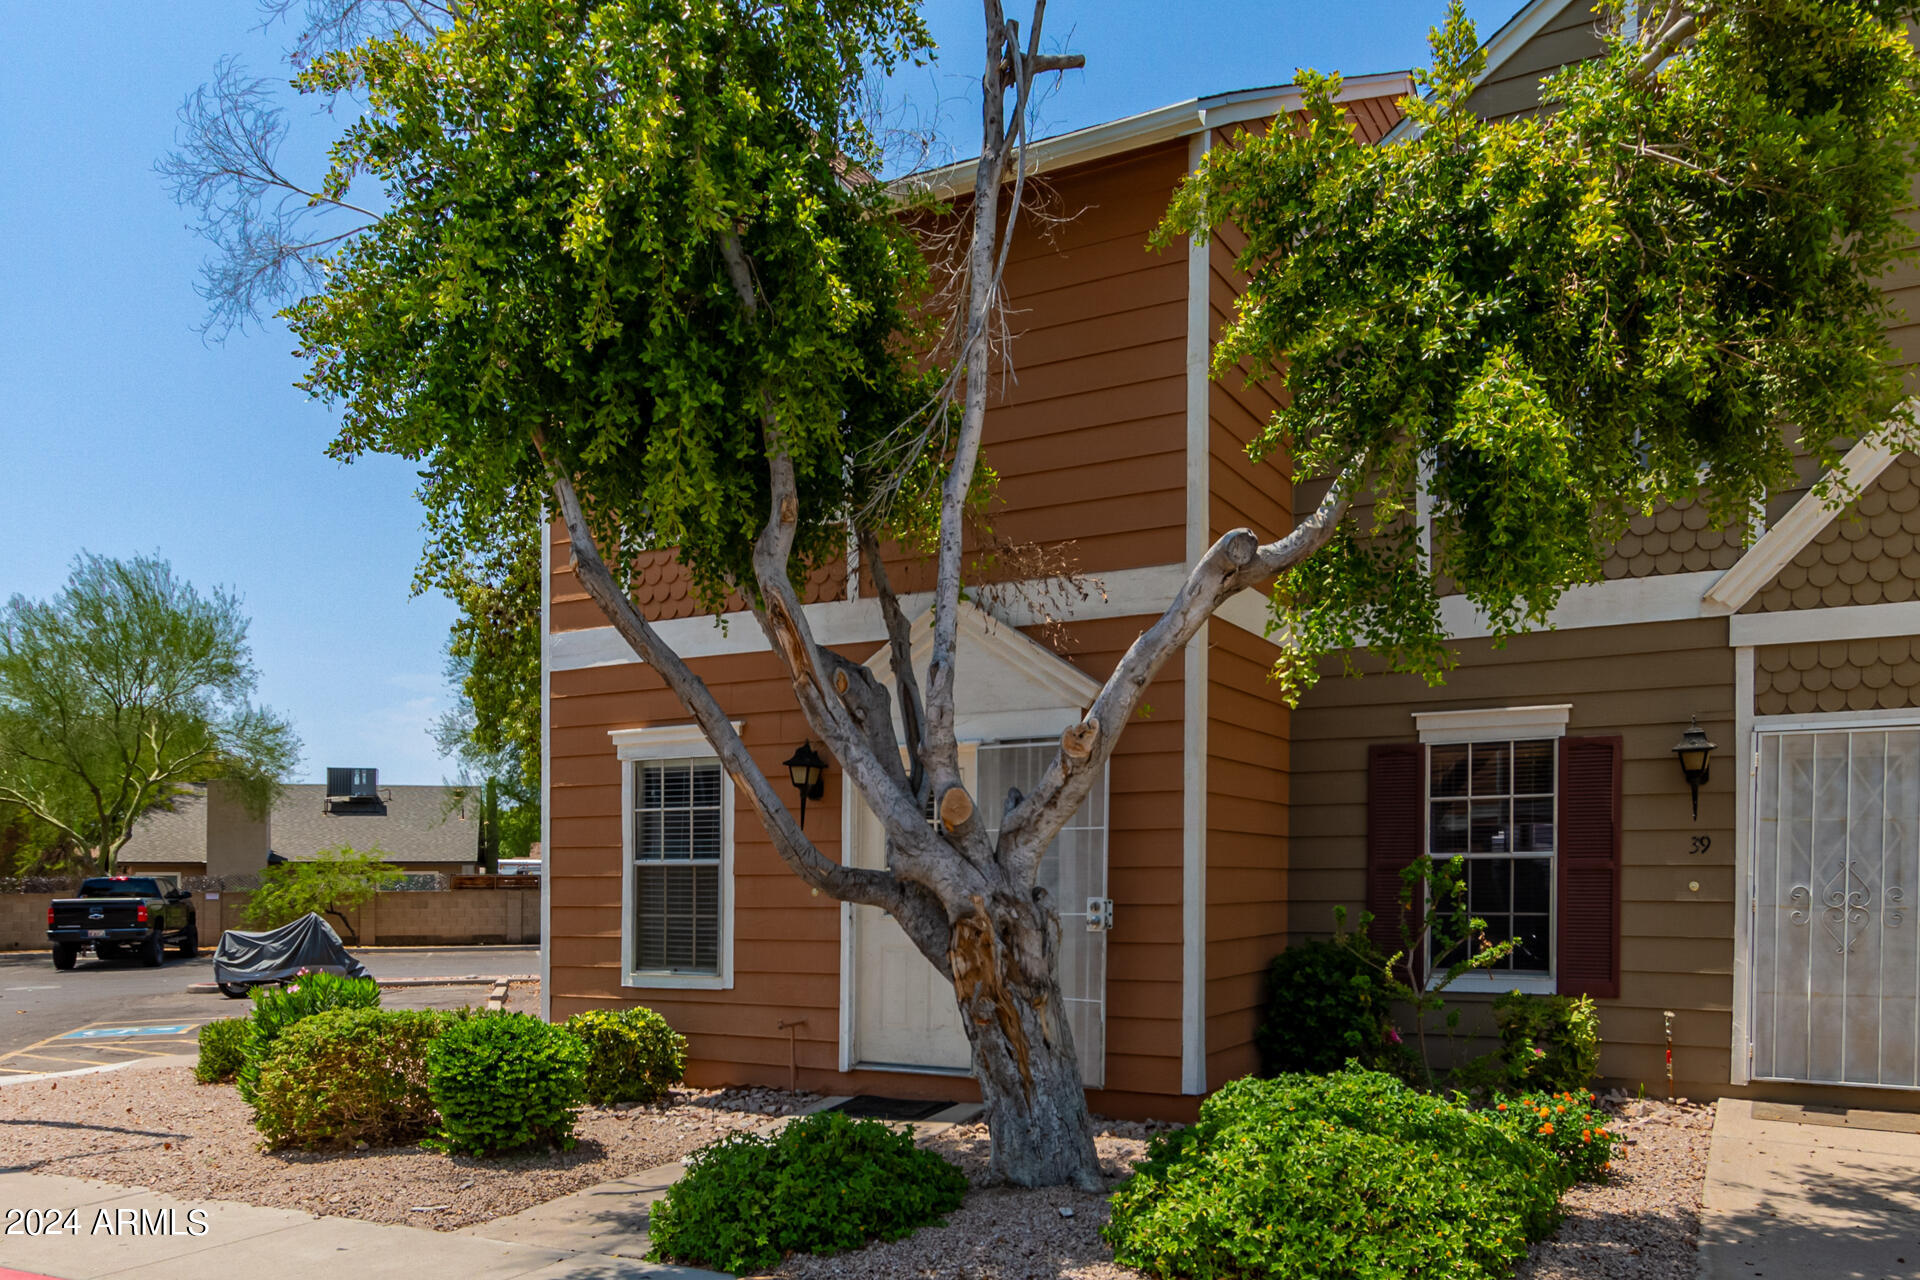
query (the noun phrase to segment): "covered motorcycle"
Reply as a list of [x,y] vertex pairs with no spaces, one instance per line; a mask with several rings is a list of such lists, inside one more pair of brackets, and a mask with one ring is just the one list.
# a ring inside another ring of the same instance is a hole
[[336,932],[319,914],[311,913],[278,928],[262,932],[227,931],[223,934],[213,959],[214,977],[222,992],[232,998],[243,998],[252,986],[286,982],[305,972],[323,971],[359,978],[372,977],[367,968],[347,951]]

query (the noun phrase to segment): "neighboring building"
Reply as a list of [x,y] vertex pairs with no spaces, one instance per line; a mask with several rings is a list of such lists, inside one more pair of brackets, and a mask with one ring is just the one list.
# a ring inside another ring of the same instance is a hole
[[379,848],[389,861],[407,871],[473,873],[479,860],[479,822],[460,804],[458,790],[444,786],[381,786],[373,769],[329,770],[329,783],[286,785],[265,819],[250,814],[231,786],[219,783],[197,785],[176,799],[171,808],[144,816],[118,861],[124,868],[222,877],[259,874],[274,855],[290,861],[311,860],[324,850],[347,846],[363,852]]
[[[1231,238],[1155,254],[1146,245],[1179,181],[1215,140],[1298,108],[1298,92],[1281,87],[1198,100],[1040,143],[1031,149],[1067,221],[1023,224],[1006,271],[1020,374],[989,413],[984,447],[1000,478],[994,528],[1008,539],[1065,551],[1103,590],[1050,602],[1060,627],[1040,628],[1035,603],[1014,593],[969,614],[959,656],[958,717],[978,795],[1028,785],[1135,636],[1167,605],[1192,559],[1227,529],[1246,524],[1276,537],[1290,520],[1286,468],[1249,463],[1242,444],[1274,405],[1268,390],[1207,379],[1207,349],[1232,304]],[[564,528],[554,527],[547,558],[543,675],[548,711],[545,995],[553,1016],[644,1002],[689,1037],[691,1081],[785,1083],[791,1042],[803,1086],[827,1092],[958,1098],[974,1091],[952,990],[883,914],[815,896],[785,867],[676,699],[615,635],[569,571]],[[1045,871],[1064,911],[1063,978],[1093,1105],[1113,1115],[1191,1115],[1196,1097],[1257,1065],[1252,1043],[1266,962],[1286,941],[1288,715],[1270,683],[1265,599],[1253,591],[1232,603],[1156,681],[1111,761],[1107,785],[1063,833]],[[730,614],[725,630],[700,613],[670,553],[646,553],[634,581],[635,601],[713,690],[770,777],[810,733],[750,614]],[[840,572],[810,584],[815,632],[886,676],[879,609],[858,576]],[[863,861],[881,857],[878,836],[835,765],[805,822],[827,854]],[[1348,79],[1342,95],[1362,136],[1375,140],[1394,123],[1407,76]],[[937,188],[971,188],[970,166],[931,175]],[[665,832],[676,849],[634,847],[640,830]],[[1111,902],[1111,930],[1093,929]]]
[[[1670,507],[1634,521],[1605,564],[1605,582],[1571,591],[1553,617],[1554,630],[1522,636],[1497,650],[1461,598],[1442,601],[1461,664],[1438,689],[1360,656],[1364,679],[1339,678],[1336,662],[1293,717],[1289,921],[1295,938],[1330,931],[1334,906],[1393,912],[1398,868],[1422,852],[1468,856],[1475,913],[1527,942],[1513,969],[1462,985],[1593,994],[1600,1010],[1604,1077],[1664,1089],[1669,1012],[1678,1091],[1697,1098],[1731,1093],[1883,1107],[1916,1105],[1920,1064],[1920,736],[1920,458],[1859,446],[1844,461],[1860,498],[1837,515],[1806,491],[1815,474],[1769,502],[1763,529],[1713,528],[1698,507]],[[1536,0],[1489,42],[1487,70],[1471,104],[1492,117],[1535,109],[1539,76],[1599,50],[1588,0]],[[1694,715],[1717,746],[1697,812],[1674,750]],[[1886,286],[1911,309],[1917,278],[1905,269]],[[1891,336],[1909,364],[1920,327],[1902,324]],[[1315,495],[1303,484],[1295,511]]]

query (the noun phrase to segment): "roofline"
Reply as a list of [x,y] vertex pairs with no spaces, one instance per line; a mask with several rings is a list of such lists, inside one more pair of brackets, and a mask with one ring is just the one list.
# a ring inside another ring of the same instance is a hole
[[[1084,163],[1178,139],[1209,129],[1266,118],[1300,108],[1305,94],[1295,84],[1235,91],[1186,101],[1034,142],[1026,147],[1030,173]],[[905,176],[890,184],[945,199],[971,192],[976,180],[978,157]],[[1413,91],[1411,72],[1398,71],[1345,78],[1335,101],[1405,95]]]
[[[1481,45],[1487,56],[1482,72],[1472,82],[1476,91],[1491,75],[1515,55],[1550,22],[1576,0],[1530,0]],[[1380,139],[1383,145],[1402,141],[1417,135],[1419,127],[1411,117],[1404,116]]]

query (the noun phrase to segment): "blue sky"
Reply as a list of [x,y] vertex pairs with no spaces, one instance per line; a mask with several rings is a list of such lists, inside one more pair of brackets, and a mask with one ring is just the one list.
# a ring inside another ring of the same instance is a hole
[[[234,588],[248,606],[263,701],[291,716],[307,747],[299,780],[320,780],[327,765],[375,765],[391,783],[436,782],[448,774],[426,731],[447,700],[441,665],[450,604],[408,594],[422,535],[411,467],[387,458],[341,466],[323,455],[333,418],[291,386],[301,371],[278,324],[210,346],[195,331],[204,311],[193,289],[203,252],[152,166],[170,147],[179,102],[225,54],[239,54],[257,73],[275,72],[288,32],[260,30],[253,0],[189,0],[171,4],[69,0],[61,4],[0,4],[0,337],[0,597],[56,591],[76,551],[162,553],[193,583]],[[1087,54],[1087,71],[1068,74],[1043,109],[1048,133],[1075,128],[1207,93],[1289,81],[1298,65],[1360,73],[1404,68],[1423,60],[1425,30],[1444,13],[1444,0],[1053,1],[1047,43]],[[936,0],[925,8],[946,58],[900,84],[924,115],[937,105],[961,152],[977,142],[977,115],[965,96],[978,77],[979,6],[959,0]],[[1486,36],[1509,15],[1518,0],[1468,5]],[[325,122],[295,117],[296,140],[315,146]]]

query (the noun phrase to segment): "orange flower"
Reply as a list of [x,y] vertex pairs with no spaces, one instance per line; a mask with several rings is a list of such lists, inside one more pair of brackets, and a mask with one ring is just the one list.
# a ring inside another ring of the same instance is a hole
[[1590,1142],[1592,1137],[1592,1133],[1590,1129],[1582,1130],[1582,1142]]
[[1551,1122],[1543,1124],[1538,1131],[1542,1136],[1551,1135],[1554,1131],[1554,1127]]
[[1555,1113],[1564,1113],[1565,1109],[1566,1109],[1564,1105],[1559,1105],[1554,1108]]
[[1543,1105],[1538,1110],[1537,1114],[1542,1118],[1546,1118],[1549,1114],[1549,1109]]
[[1508,1109],[1507,1104],[1503,1102],[1497,1105],[1497,1110],[1504,1112]]

